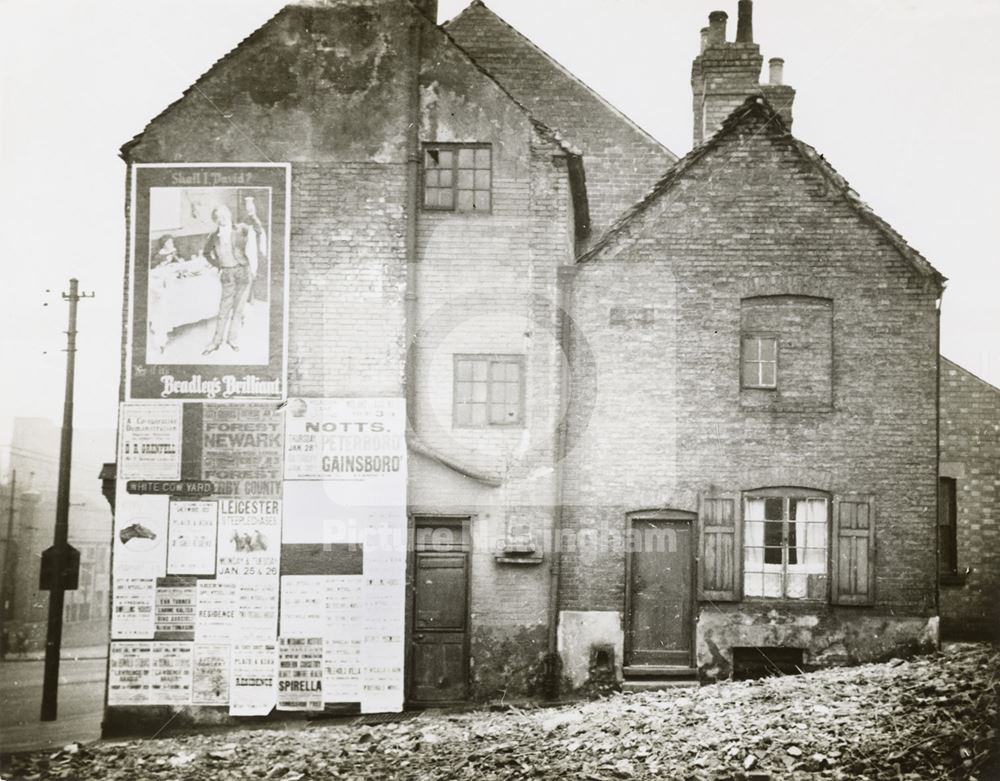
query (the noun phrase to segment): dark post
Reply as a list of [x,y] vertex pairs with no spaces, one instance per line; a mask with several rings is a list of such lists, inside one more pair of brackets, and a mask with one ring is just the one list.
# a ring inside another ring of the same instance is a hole
[[9,488],[10,492],[7,525],[6,541],[4,551],[2,577],[0,581],[0,590],[2,590],[2,599],[0,599],[0,625],[6,630],[7,618],[12,610],[13,588],[12,565],[13,559],[15,505],[16,487],[16,470],[13,470]]
[[50,590],[41,714],[41,721],[51,721],[57,719],[57,698],[64,602],[64,591],[61,576],[66,566],[68,555],[68,526],[72,449],[74,377],[75,369],[77,303],[81,297],[90,297],[94,294],[78,294],[78,279],[71,279],[69,293],[63,293],[63,298],[69,302],[69,314],[67,336],[66,380],[61,440],[55,528],[54,535],[55,571],[57,575]]

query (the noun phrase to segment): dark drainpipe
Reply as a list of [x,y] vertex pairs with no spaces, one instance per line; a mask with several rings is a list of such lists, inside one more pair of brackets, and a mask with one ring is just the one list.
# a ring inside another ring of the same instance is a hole
[[419,139],[421,119],[420,104],[420,76],[423,20],[414,20],[409,30],[409,72],[411,79],[407,117],[408,123],[406,145],[406,211],[407,217],[405,241],[406,264],[405,315],[406,341],[405,389],[408,426],[417,429],[417,395],[416,391],[418,364],[417,348],[418,280],[417,234],[419,201],[420,143]]
[[558,628],[560,607],[561,555],[561,531],[563,526],[565,497],[564,482],[565,461],[568,448],[568,440],[571,345],[570,311],[573,282],[577,266],[565,266],[558,269],[558,288],[557,309],[559,342],[563,357],[560,378],[560,398],[567,401],[567,410],[556,431],[555,452],[556,504],[553,516],[550,552],[550,573],[548,619],[548,649],[544,672],[544,696],[549,699],[555,699],[559,696],[562,673],[562,665],[558,650]]

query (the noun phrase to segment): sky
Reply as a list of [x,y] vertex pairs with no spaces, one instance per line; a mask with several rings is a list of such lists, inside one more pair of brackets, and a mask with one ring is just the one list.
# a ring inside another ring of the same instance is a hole
[[[5,454],[14,416],[62,417],[67,306],[60,297],[72,275],[95,297],[79,304],[75,424],[82,427],[114,427],[117,411],[122,280],[126,252],[124,215],[125,169],[117,150],[219,58],[283,6],[279,0],[0,0],[0,225],[6,274],[0,292],[3,369],[0,385],[0,451]],[[764,58],[785,58],[785,82],[796,88],[794,134],[819,149],[872,207],[950,279],[942,304],[942,353],[996,385],[1000,385],[1000,260],[994,232],[1000,217],[1000,145],[996,141],[1000,71],[995,45],[1000,38],[1000,2],[987,0],[757,0],[753,27]],[[679,156],[691,145],[690,66],[709,12],[718,8],[730,14],[729,38],[735,33],[736,0],[487,0],[487,4]],[[440,0],[439,22],[455,16],[465,5],[464,0]]]

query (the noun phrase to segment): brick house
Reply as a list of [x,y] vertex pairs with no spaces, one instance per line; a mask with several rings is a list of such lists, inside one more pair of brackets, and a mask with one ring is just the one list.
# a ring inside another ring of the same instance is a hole
[[[436,26],[436,3],[405,0],[331,0],[288,6],[231,52],[122,150],[131,175],[145,166],[289,164],[286,363],[279,399],[406,398],[406,609],[404,699],[415,705],[545,694],[597,685],[649,686],[669,676],[720,678],[763,654],[776,664],[821,665],[865,660],[936,642],[937,307],[945,280],[867,207],[819,154],[790,134],[793,89],[782,83],[781,60],[771,60],[769,84],[759,84],[762,59],[752,33],[751,2],[741,1],[736,41],[726,41],[726,14],[713,12],[692,70],[694,150],[680,161],[477,0],[446,25]],[[113,731],[149,709],[113,705],[107,726]],[[132,324],[130,308],[123,325],[123,361],[128,375]],[[213,404],[204,399],[184,402],[185,449],[190,407]],[[286,498],[285,527],[298,524]],[[192,718],[217,718],[191,707]]]
[[942,356],[940,380],[939,563],[941,635],[946,639],[998,639],[1000,620],[996,598],[1000,590],[1000,542],[997,538],[1000,521],[1000,390]]

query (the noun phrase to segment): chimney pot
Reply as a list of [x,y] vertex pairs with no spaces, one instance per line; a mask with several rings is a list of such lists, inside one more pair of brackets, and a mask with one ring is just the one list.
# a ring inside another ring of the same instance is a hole
[[709,39],[709,27],[705,27],[700,30],[700,51],[704,52],[708,45]]
[[752,0],[739,0],[738,7],[738,18],[736,38],[736,42],[741,43],[753,43],[753,26],[752,21],[753,5]]
[[723,45],[726,41],[726,29],[728,14],[723,11],[714,11],[709,14],[709,23],[708,46]]
[[769,60],[769,84],[779,86],[783,84],[783,72],[784,60],[779,57],[774,57]]

